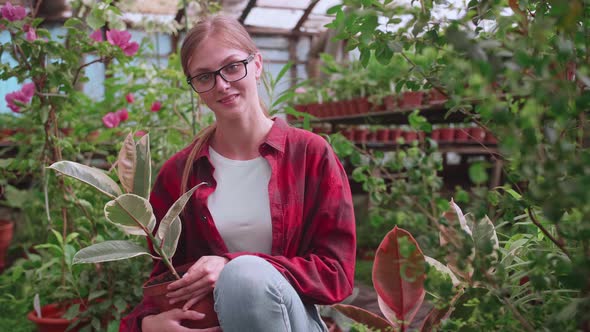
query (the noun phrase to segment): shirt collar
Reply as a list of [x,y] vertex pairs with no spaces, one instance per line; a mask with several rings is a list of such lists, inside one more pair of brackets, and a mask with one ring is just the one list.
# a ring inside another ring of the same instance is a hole
[[[281,152],[285,152],[286,139],[289,126],[285,120],[278,117],[272,119],[274,122],[269,132],[264,140],[262,144],[266,144]],[[209,147],[209,143],[207,140],[204,144],[201,150],[197,156],[196,156],[195,160],[199,160],[203,157],[210,158]]]

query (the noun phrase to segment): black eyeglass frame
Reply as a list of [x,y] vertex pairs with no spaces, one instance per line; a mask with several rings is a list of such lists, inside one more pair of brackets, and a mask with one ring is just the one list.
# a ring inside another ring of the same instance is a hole
[[[215,88],[217,80],[218,75],[224,80],[229,83],[240,81],[248,75],[247,63],[248,64],[254,60],[255,54],[251,53],[246,59],[230,63],[222,67],[215,71],[202,73],[187,78],[187,82],[196,93],[202,93],[210,91]],[[245,73],[243,77],[235,80],[229,80],[220,72],[228,67],[238,63],[242,63],[245,69]],[[192,83],[192,79],[202,75],[208,75],[206,74],[213,75],[213,84],[211,88],[203,91],[199,91],[194,87]]]

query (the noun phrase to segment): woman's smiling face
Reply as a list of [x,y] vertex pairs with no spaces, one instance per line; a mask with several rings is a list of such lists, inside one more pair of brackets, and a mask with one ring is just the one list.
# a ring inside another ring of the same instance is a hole
[[[247,74],[243,79],[232,82],[227,82],[219,75],[214,75],[215,85],[211,90],[199,93],[200,97],[215,114],[218,119],[225,117],[233,118],[250,110],[256,109],[259,105],[259,100],[257,88],[257,83],[262,71],[262,62],[260,54],[256,53],[251,61],[246,64]],[[204,73],[213,72],[229,64],[237,62],[240,67],[243,61],[251,55],[245,51],[228,47],[219,42],[215,36],[211,36],[201,42],[191,58],[189,64],[190,77]]]

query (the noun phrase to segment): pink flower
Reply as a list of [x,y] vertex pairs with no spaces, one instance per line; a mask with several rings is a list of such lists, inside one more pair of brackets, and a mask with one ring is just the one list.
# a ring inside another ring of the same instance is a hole
[[133,103],[134,101],[134,97],[132,93],[128,93],[126,96],[126,99],[128,103]]
[[100,42],[104,41],[102,31],[99,29],[97,29],[89,35],[90,38],[98,42]]
[[32,42],[36,40],[37,38],[36,30],[34,28],[30,28],[26,33],[26,40],[30,42]]
[[162,105],[160,101],[156,101],[152,103],[151,110],[153,112],[157,112],[161,109]]
[[120,118],[119,117],[116,113],[112,112],[110,112],[103,116],[102,121],[106,128],[114,128],[118,126],[120,122]]
[[134,135],[136,137],[142,137],[147,134],[146,132],[142,130],[138,130]]
[[294,92],[297,94],[302,94],[307,92],[307,90],[303,87],[300,87],[296,88]]
[[33,96],[35,92],[35,87],[34,83],[27,83],[25,84],[24,84],[21,90],[28,99],[30,100]]
[[127,109],[126,108],[122,108],[116,112],[116,114],[121,122],[125,121],[129,118],[129,114]]
[[24,7],[20,6],[12,6],[12,4],[8,1],[4,7],[2,7],[1,11],[2,17],[6,19],[11,22],[21,20],[26,16],[26,11]]
[[125,55],[130,56],[134,55],[139,49],[139,44],[136,42],[130,42],[131,34],[127,31],[122,31],[113,29],[106,32],[107,40],[110,44],[116,46],[120,47],[123,51]]
[[[26,104],[30,102],[34,94],[35,90],[35,85],[32,83],[24,84],[21,90],[12,92],[13,93],[8,93],[5,97],[7,104],[8,108],[10,108],[12,112],[18,113],[20,112],[21,104]],[[19,104],[15,103],[18,102]]]

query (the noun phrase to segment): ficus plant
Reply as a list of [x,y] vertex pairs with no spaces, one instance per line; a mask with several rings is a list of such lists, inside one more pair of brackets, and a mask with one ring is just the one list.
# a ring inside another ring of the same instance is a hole
[[147,237],[153,245],[154,255],[145,247],[139,245],[135,242],[126,240],[113,240],[96,243],[80,250],[73,257],[73,264],[86,263],[98,263],[126,259],[142,255],[148,255],[155,259],[161,259],[170,272],[178,279],[180,278],[173,265],[171,259],[175,252],[181,231],[181,223],[179,215],[194,192],[205,183],[198,184],[179,197],[162,219],[155,234],[156,219],[149,201],[149,197],[151,189],[151,159],[148,133],[135,142],[133,134],[129,133],[123,143],[116,162],[116,168],[121,187],[103,170],[70,161],[59,161],[48,167],[61,174],[72,178],[92,186],[99,192],[112,199],[104,205],[104,212],[106,219],[127,234]]
[[[479,264],[474,262],[489,253],[482,248],[489,247],[493,249],[490,255],[497,259],[498,241],[494,226],[486,217],[477,222],[468,216],[464,215],[458,205],[451,200],[450,205],[452,209],[444,214],[445,223],[440,224],[440,246],[451,246],[455,249],[464,244],[468,246],[471,253],[470,258],[467,262],[459,262],[452,256],[447,256],[446,264],[424,254],[414,237],[407,231],[396,226],[383,239],[376,252],[372,272],[373,284],[378,297],[378,304],[384,318],[359,307],[343,304],[333,305],[336,309],[355,321],[360,323],[374,331],[432,331],[451,315],[457,302],[468,287],[485,287],[485,285],[473,283],[472,275]],[[430,292],[425,282],[430,279],[436,279],[452,290],[447,301],[442,302],[426,296]],[[491,269],[482,273],[493,274],[495,270]]]

